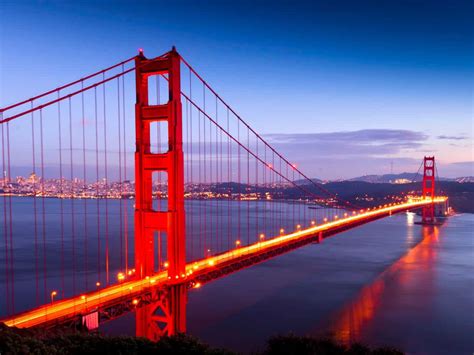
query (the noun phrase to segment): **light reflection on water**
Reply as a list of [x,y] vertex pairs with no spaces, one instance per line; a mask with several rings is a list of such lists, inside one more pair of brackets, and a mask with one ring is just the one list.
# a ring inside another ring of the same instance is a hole
[[375,346],[393,346],[413,354],[459,354],[472,352],[474,328],[473,313],[474,278],[473,273],[474,259],[473,238],[474,216],[466,214],[453,217],[440,227],[423,227],[413,223],[420,218],[413,214],[405,214],[378,221],[327,240],[323,244],[309,246],[205,286],[203,290],[191,294],[188,306],[188,330],[213,345],[248,351],[262,348],[265,340],[272,335],[293,332],[297,334],[332,335],[342,342],[360,341]]
[[[427,226],[422,228],[422,241],[380,275],[374,282],[363,288],[359,295],[343,308],[336,316],[331,329],[336,339],[343,343],[348,344],[359,341],[373,324],[377,314],[384,311],[380,309],[387,303],[393,303],[407,294],[414,283],[424,291],[423,302],[427,303],[431,301],[435,291],[433,286],[434,278],[433,272],[436,261],[439,231],[438,227]],[[413,225],[413,214],[407,214],[407,225]],[[408,227],[407,239],[413,239],[412,229]],[[423,277],[418,277],[421,272],[423,273]],[[413,273],[416,269],[417,273]]]

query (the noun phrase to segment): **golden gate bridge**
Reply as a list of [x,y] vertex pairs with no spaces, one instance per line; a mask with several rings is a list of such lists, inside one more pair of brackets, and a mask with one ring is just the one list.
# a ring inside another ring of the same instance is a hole
[[[422,209],[422,224],[436,224],[435,205],[447,208],[447,198],[435,194],[436,169],[434,156],[423,158],[422,193],[418,196],[405,196],[376,207],[363,208],[343,199],[312,180],[277,151],[229,106],[174,48],[169,53],[148,60],[140,49],[138,55],[63,86],[1,109],[3,180],[1,202],[3,264],[0,276],[5,286],[0,313],[8,326],[26,327],[84,326],[92,330],[103,322],[135,310],[137,335],[153,339],[186,331],[186,300],[188,290],[310,243],[321,243],[325,238],[396,213]],[[24,300],[18,305],[19,294]],[[134,125],[128,120],[134,116]]]

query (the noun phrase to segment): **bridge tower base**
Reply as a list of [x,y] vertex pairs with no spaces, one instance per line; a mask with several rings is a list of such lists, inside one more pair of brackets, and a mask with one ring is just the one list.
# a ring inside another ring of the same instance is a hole
[[163,336],[169,336],[186,332],[186,312],[187,292],[185,284],[180,284],[164,289],[153,290],[151,297],[151,302],[136,309],[136,336],[141,337],[145,337],[152,341],[157,341]]

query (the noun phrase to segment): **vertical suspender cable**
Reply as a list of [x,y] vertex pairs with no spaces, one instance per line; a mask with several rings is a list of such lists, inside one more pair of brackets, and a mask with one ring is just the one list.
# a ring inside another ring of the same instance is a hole
[[101,251],[100,228],[100,207],[99,174],[99,142],[98,135],[99,137],[98,130],[98,112],[97,95],[97,91],[94,87],[94,105],[95,127],[95,144],[96,166],[96,203],[97,225],[97,268],[98,280],[101,281]]
[[[109,185],[108,178],[107,143],[107,125],[106,102],[106,97],[105,82],[102,86],[103,102],[103,107],[104,143],[104,186],[105,192],[104,196],[105,200],[105,261],[106,281],[107,286],[110,280],[109,279],[109,235],[108,212],[108,207]],[[105,73],[103,73],[103,80],[105,80]]]
[[[9,236],[7,218],[7,196],[4,192],[3,197],[3,201],[4,233],[5,255],[5,263],[6,285],[6,292],[5,299],[6,301],[7,315],[10,315],[12,312],[11,308],[10,291],[10,274],[9,270],[10,266],[9,259]],[[5,145],[4,128],[4,124],[2,124],[2,162],[3,184],[3,189],[6,190],[8,186],[7,183],[6,171],[5,154]]]
[[72,107],[71,98],[68,99],[69,109],[69,139],[70,161],[70,187],[71,209],[71,225],[72,247],[72,270],[73,290],[73,294],[76,295],[76,254],[75,247],[76,249],[75,240],[75,193],[74,172],[73,149],[72,118]]
[[[36,183],[37,179],[36,172],[36,163],[35,140],[35,133],[34,116],[33,111],[31,115],[32,139],[32,164],[33,196],[34,220],[34,230],[35,238],[34,236],[35,244],[35,273],[36,303],[37,307],[40,305],[39,292],[39,264],[38,241],[38,232],[37,209],[37,198]],[[33,107],[33,102],[31,102],[31,107]]]
[[[86,174],[86,137],[85,131],[86,123],[85,113],[84,91],[81,94],[81,102],[82,124],[82,143],[83,183],[83,193],[86,189],[87,172]],[[87,198],[83,198],[84,218],[84,265],[85,285],[85,289],[88,290],[88,233],[87,202]],[[81,84],[82,90],[84,87],[84,83],[82,80]]]
[[[58,102],[58,134],[59,156],[59,167],[60,183],[59,181],[60,189],[60,229],[61,237],[60,256],[61,290],[61,294],[64,299],[65,296],[65,284],[64,267],[65,269],[64,260],[64,184],[63,169],[62,146],[62,136],[61,113],[61,104],[62,103]],[[60,91],[58,91],[58,99],[60,96]]]
[[124,258],[123,249],[123,211],[122,200],[123,196],[122,171],[122,160],[121,123],[121,111],[120,82],[120,78],[117,78],[117,116],[118,138],[118,149],[119,183],[119,219],[119,227],[120,249],[120,253],[119,257],[120,261],[120,270],[123,270],[123,262]]
[[[123,127],[123,157],[124,181],[127,181],[127,161],[126,138],[126,122],[125,99],[125,75],[122,75],[122,105]],[[125,261],[125,267],[126,275],[128,272],[128,198],[123,200],[124,202],[124,227]],[[124,66],[122,63],[122,73],[124,73]]]
[[44,150],[43,127],[43,112],[40,108],[40,138],[41,156],[40,154],[41,160],[41,183],[42,205],[42,233],[43,255],[43,283],[44,303],[47,299],[47,275],[46,252],[46,231],[45,198],[45,192],[44,185],[45,181],[44,162]]
[[[9,245],[10,249],[10,254],[9,258],[10,264],[10,279],[11,283],[10,287],[11,297],[11,309],[13,315],[15,312],[15,299],[14,290],[15,286],[14,277],[14,267],[13,244],[13,236],[12,213],[12,197],[10,193],[9,198],[9,235],[10,241]],[[8,181],[11,182],[11,170],[10,147],[10,136],[9,123],[8,121],[6,126],[7,136],[7,158],[8,164]]]

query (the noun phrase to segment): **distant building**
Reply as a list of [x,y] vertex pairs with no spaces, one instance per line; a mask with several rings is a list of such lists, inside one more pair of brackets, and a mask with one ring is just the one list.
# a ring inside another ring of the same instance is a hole
[[411,183],[412,181],[408,179],[404,178],[398,178],[400,179],[396,179],[391,183],[396,184],[404,184]]

